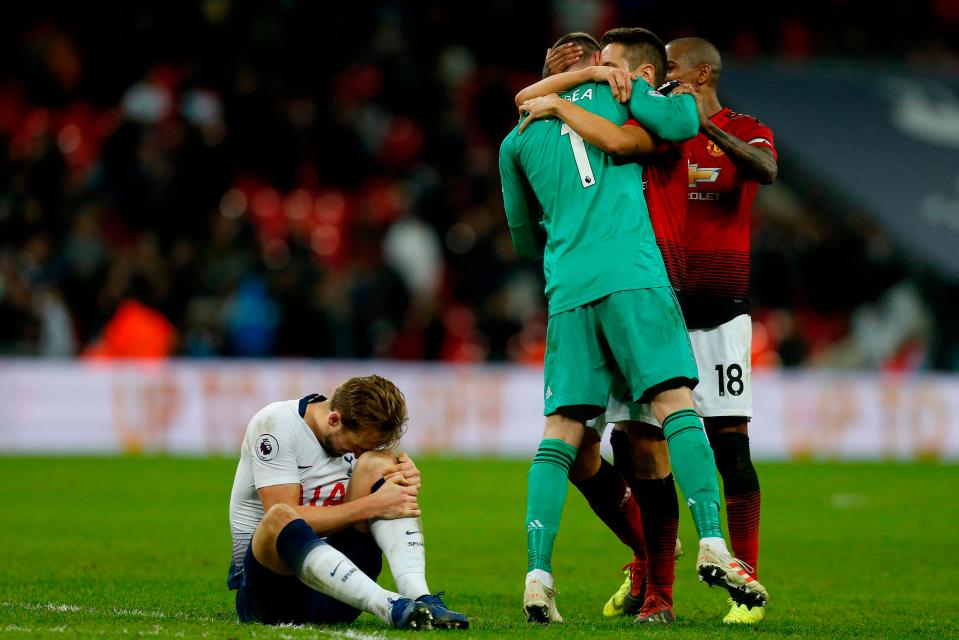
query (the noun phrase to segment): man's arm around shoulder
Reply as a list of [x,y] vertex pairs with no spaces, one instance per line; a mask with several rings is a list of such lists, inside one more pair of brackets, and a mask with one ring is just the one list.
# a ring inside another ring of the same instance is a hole
[[680,142],[694,137],[699,131],[699,116],[696,102],[693,97],[682,92],[677,89],[667,96],[660,94],[642,80],[638,80],[634,88],[629,105],[630,112],[638,122],[660,138],[674,142]]

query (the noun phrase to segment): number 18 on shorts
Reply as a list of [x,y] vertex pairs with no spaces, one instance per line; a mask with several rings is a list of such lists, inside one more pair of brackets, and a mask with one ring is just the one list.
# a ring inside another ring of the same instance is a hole
[[723,324],[712,328],[691,330],[689,334],[699,373],[700,382],[694,390],[694,404],[701,417],[737,416],[752,417],[751,370],[751,315],[742,314]]

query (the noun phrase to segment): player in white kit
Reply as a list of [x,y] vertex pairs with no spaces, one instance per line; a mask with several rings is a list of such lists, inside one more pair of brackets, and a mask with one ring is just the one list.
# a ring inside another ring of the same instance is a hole
[[[392,452],[406,427],[407,413],[404,396],[392,382],[375,375],[351,378],[337,387],[329,399],[319,394],[270,404],[257,413],[247,427],[230,501],[230,516],[233,550],[228,586],[237,591],[236,608],[240,621],[270,624],[337,623],[354,621],[362,610],[371,613],[395,628],[468,628],[468,618],[447,608],[427,587],[425,572],[425,545],[417,498],[420,485],[420,472],[406,455]],[[376,582],[385,553],[399,593],[382,589]]]

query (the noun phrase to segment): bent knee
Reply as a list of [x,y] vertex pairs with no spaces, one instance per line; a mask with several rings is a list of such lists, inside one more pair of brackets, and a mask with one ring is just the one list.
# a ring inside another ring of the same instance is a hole
[[710,437],[720,434],[732,432],[748,435],[748,422],[747,418],[739,416],[722,416],[720,417],[708,417],[703,420],[705,429]]
[[356,458],[354,469],[354,477],[358,474],[382,475],[382,472],[389,467],[397,464],[397,457],[393,451],[366,451]]
[[582,482],[596,475],[601,465],[601,458],[598,445],[582,448],[580,449],[576,458],[570,470],[569,477],[572,482],[577,483]]
[[296,510],[290,505],[280,503],[272,506],[266,513],[261,524],[277,531],[282,530],[286,525],[300,517]]

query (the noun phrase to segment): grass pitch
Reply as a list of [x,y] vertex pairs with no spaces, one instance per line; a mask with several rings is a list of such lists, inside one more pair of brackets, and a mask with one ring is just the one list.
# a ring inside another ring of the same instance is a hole
[[[959,516],[956,466],[784,464],[759,466],[764,498],[761,576],[771,595],[766,620],[756,629],[723,627],[725,592],[699,584],[694,576],[695,534],[683,509],[681,535],[689,553],[677,565],[676,611],[680,621],[671,628],[634,628],[627,619],[603,619],[600,608],[622,579],[619,569],[629,555],[592,514],[574,488],[570,490],[554,558],[560,609],[568,624],[552,628],[528,627],[520,610],[526,564],[524,518],[527,461],[421,459],[424,478],[423,505],[431,588],[447,591],[446,603],[472,617],[468,632],[436,632],[471,638],[618,638],[641,635],[656,638],[806,637],[811,638],[959,638],[959,573],[955,554]],[[222,458],[36,458],[0,457],[0,483],[5,488],[0,519],[0,638],[159,637],[250,638],[347,638],[352,640],[401,635],[365,614],[353,626],[272,628],[237,624],[225,581],[229,560],[228,500],[236,461]]]

